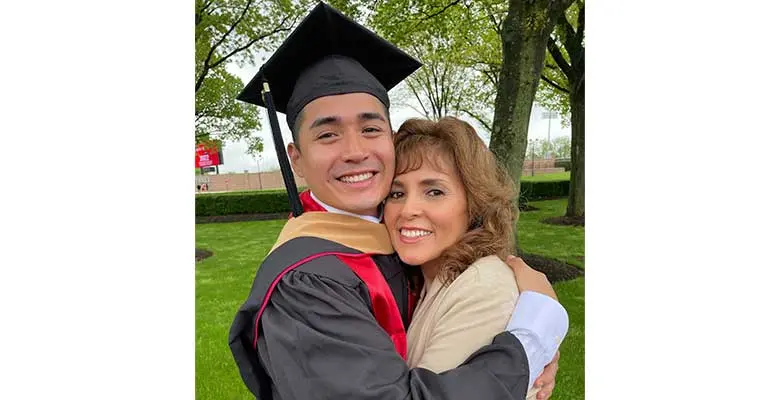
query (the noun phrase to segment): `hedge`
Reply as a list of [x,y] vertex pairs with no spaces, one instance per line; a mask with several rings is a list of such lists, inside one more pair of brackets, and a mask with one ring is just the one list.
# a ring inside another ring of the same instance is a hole
[[559,181],[550,181],[528,182],[521,182],[520,197],[529,200],[538,200],[551,198],[564,197],[568,196],[569,188],[569,180],[563,180]]
[[242,214],[260,214],[289,212],[290,210],[286,193],[283,191],[255,191],[254,193],[250,192],[236,193],[220,193],[204,195],[196,195],[195,216],[212,216]]
[[565,171],[571,171],[571,160],[569,159],[556,159],[555,162],[554,167],[557,168],[564,168]]
[[[220,192],[197,192],[195,196],[210,196],[233,195],[242,195],[251,194],[251,195],[259,193],[285,194],[286,190],[283,188],[276,189],[271,189],[249,190],[238,191]],[[298,187],[299,192],[306,189]]]
[[[283,189],[270,191],[251,191],[201,194],[196,194],[196,216],[203,217],[244,214],[266,214],[285,213],[290,211],[286,193]],[[521,188],[520,205],[530,200],[537,200],[568,196],[569,181],[545,181],[543,182],[522,182]]]

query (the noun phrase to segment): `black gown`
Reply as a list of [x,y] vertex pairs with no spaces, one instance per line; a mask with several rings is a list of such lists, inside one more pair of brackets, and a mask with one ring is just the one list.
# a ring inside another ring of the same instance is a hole
[[[480,349],[457,368],[440,374],[421,368],[410,369],[405,362],[405,333],[396,331],[400,320],[407,328],[411,315],[409,281],[405,268],[392,250],[379,252],[360,249],[361,245],[348,246],[350,240],[339,236],[324,239],[322,230],[317,232],[317,237],[307,235],[306,227],[287,237],[270,253],[259,269],[248,299],[238,312],[230,331],[230,346],[244,382],[257,399],[525,399],[529,379],[527,359],[521,343],[507,331],[497,335],[491,344]],[[352,217],[337,216],[356,220],[352,229],[337,229],[365,238],[360,229],[376,224]],[[360,268],[380,271],[383,283],[361,272]],[[380,285],[389,289],[382,300]],[[336,214],[316,213],[325,219]]]

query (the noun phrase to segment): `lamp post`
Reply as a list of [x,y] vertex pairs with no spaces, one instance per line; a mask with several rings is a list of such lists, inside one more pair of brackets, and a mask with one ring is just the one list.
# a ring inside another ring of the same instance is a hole
[[259,185],[259,189],[262,189],[262,182],[260,168],[259,163],[259,159],[258,157],[254,157],[256,162],[257,167],[258,181]]
[[547,137],[548,143],[550,140],[550,133],[551,121],[553,118],[557,118],[558,114],[554,111],[545,111],[547,112],[542,112],[542,116],[544,119],[548,119],[548,139]]
[[542,117],[546,119],[548,119],[548,135],[547,139],[548,145],[551,145],[550,131],[551,125],[551,121],[553,118],[557,118],[558,116],[557,112],[553,111],[545,111],[547,112],[542,112]]

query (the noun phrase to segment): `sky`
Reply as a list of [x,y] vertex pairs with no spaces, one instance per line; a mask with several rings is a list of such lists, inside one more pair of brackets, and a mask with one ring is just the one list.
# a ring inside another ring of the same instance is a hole
[[[261,129],[252,135],[262,137],[264,148],[261,157],[256,159],[246,153],[247,145],[245,141],[233,142],[226,142],[223,147],[224,165],[220,165],[220,173],[236,173],[266,171],[277,170],[279,166],[274,149],[268,117],[264,108],[256,107],[261,116]],[[546,139],[549,135],[551,139],[560,136],[571,136],[570,127],[562,127],[560,118],[547,119],[542,117],[543,108],[535,105],[532,114],[529,129],[529,139]],[[390,117],[393,128],[398,127],[407,119],[423,116],[410,107],[396,102],[390,105]],[[243,67],[239,67],[234,64],[228,65],[228,71],[238,76],[246,85],[251,79],[268,56],[262,53],[255,58],[256,65]],[[277,114],[285,144],[292,142],[292,136],[287,126],[284,114]],[[464,116],[464,119],[473,125],[485,143],[489,143],[489,134],[479,123]],[[392,97],[395,89],[389,91]]]

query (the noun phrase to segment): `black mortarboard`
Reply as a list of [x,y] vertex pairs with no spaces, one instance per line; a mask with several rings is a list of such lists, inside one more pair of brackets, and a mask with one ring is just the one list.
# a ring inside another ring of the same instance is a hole
[[300,215],[302,211],[275,112],[285,113],[288,125],[292,131],[296,118],[305,105],[319,97],[341,94],[362,92],[372,94],[389,108],[389,100],[387,92],[421,66],[419,62],[373,32],[351,20],[327,4],[319,2],[261,68],[239,95],[239,100],[267,108],[277,153],[294,216]]

